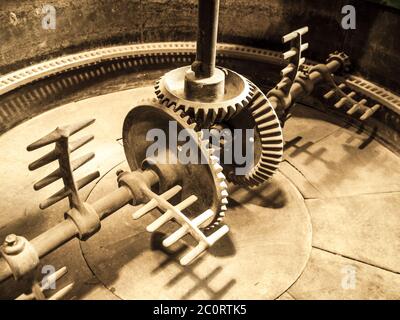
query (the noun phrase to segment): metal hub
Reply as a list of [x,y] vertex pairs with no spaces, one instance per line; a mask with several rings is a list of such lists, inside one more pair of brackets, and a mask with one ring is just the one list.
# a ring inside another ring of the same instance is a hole
[[[218,159],[213,156],[211,149],[208,149],[208,141],[201,141],[201,135],[195,132],[196,125],[190,122],[190,118],[186,116],[181,112],[176,113],[169,109],[164,108],[155,100],[148,100],[137,106],[130,111],[125,119],[123,129],[123,140],[126,157],[131,170],[134,171],[142,168],[143,162],[148,162],[148,158],[145,153],[154,141],[147,141],[146,136],[149,130],[155,129],[170,133],[169,122],[176,122],[177,126],[177,134],[186,129],[192,129],[187,131],[191,141],[195,141],[197,145],[199,158],[206,160],[206,164],[189,163],[184,165],[180,163],[164,165],[164,167],[169,167],[169,169],[164,168],[163,175],[168,175],[168,172],[181,172],[178,177],[178,181],[173,181],[174,184],[178,183],[182,188],[182,198],[189,197],[194,194],[199,198],[194,204],[187,209],[187,217],[197,216],[198,212],[203,212],[210,209],[216,214],[203,225],[212,228],[220,224],[225,213],[228,193],[225,178],[222,172],[222,168],[218,163]],[[175,155],[182,150],[184,143],[178,142],[173,151],[170,147],[174,144],[168,135],[167,140],[166,153]],[[159,192],[163,192],[171,186],[167,183],[163,183],[166,179],[160,179],[159,188]]]
[[160,102],[174,110],[181,110],[194,119],[203,126],[231,118],[237,111],[239,111],[247,105],[253,95],[254,87],[246,78],[231,70],[225,69],[217,69],[217,74],[222,71],[225,75],[224,81],[225,85],[224,94],[215,101],[210,101],[207,95],[203,95],[203,99],[198,98],[198,91],[195,98],[185,92],[185,77],[190,70],[190,66],[185,66],[171,71],[165,74],[155,85],[155,92]]

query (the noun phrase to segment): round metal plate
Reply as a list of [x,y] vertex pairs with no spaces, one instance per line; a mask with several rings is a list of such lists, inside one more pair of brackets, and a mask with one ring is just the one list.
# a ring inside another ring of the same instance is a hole
[[[151,234],[145,231],[145,227],[161,214],[155,210],[139,220],[132,220],[132,214],[138,207],[127,206],[102,222],[102,231],[81,244],[84,256],[91,269],[102,283],[117,296],[123,299],[273,299],[278,297],[292,285],[300,275],[306,264],[311,250],[311,225],[309,216],[302,197],[290,182],[282,175],[278,173],[269,183],[260,188],[249,191],[242,189],[231,190],[232,195],[231,206],[227,213],[226,222],[232,231],[199,259],[189,266],[183,267],[179,264],[179,259],[192,243],[189,236],[168,250],[162,247],[161,243],[164,236],[177,228],[177,224],[171,223],[158,233]],[[128,168],[126,164],[114,169],[101,180],[91,194],[88,201],[92,202],[108,193],[112,189],[116,170]]]

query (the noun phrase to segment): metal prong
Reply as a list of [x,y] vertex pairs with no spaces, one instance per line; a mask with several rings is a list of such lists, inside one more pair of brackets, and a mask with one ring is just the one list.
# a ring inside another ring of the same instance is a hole
[[94,153],[90,153],[76,159],[72,161],[71,166],[73,171],[77,170],[79,168],[91,160],[95,157],[95,155]]
[[14,299],[17,300],[34,300],[35,298],[34,294],[32,293],[28,294],[22,294],[16,298]]
[[165,239],[163,240],[162,244],[166,247],[168,247],[172,245],[187,234],[189,231],[189,227],[187,226],[183,226],[177,230],[172,234]]
[[44,282],[43,280],[41,286],[42,291],[48,290],[50,287],[52,283],[54,283],[66,274],[68,271],[66,267],[62,267],[54,273],[45,278]]
[[42,147],[48,145],[57,141],[63,137],[63,134],[62,129],[59,128],[55,129],[55,130],[43,137],[31,144],[27,147],[27,151],[32,151]]
[[371,117],[381,106],[378,104],[375,105],[364,113],[360,118],[361,121],[364,121]]
[[331,90],[329,91],[323,96],[325,99],[329,99],[334,95],[336,91],[335,90]]
[[198,227],[199,226],[209,219],[213,216],[214,216],[214,212],[210,209],[209,209],[198,216],[192,220],[192,224],[193,224]]
[[353,91],[351,92],[346,96],[349,98],[353,98],[356,94],[357,93]]
[[[133,219],[138,219],[150,211],[156,208],[158,204],[156,200],[155,199],[151,199],[150,201],[135,212],[132,214]],[[177,185],[172,188],[168,190],[160,196],[166,200],[168,200],[174,196],[182,190],[182,186]]]
[[141,217],[157,207],[158,203],[155,199],[151,199],[149,202],[144,205],[139,209],[132,214],[133,219],[136,219],[134,220],[141,218]]
[[202,242],[200,242],[196,247],[189,251],[185,256],[180,259],[180,264],[184,266],[188,265],[189,264],[204,252],[208,247],[208,246],[206,243]]
[[309,47],[309,43],[305,43],[301,45],[300,50],[302,52],[308,49]]
[[295,66],[293,64],[289,64],[288,66],[281,70],[281,76],[283,77],[292,72],[295,70]]
[[45,155],[39,159],[29,164],[28,168],[32,171],[44,166],[58,159],[59,155],[58,151],[57,150],[53,150]]
[[[158,229],[167,222],[174,217],[170,210],[167,210],[164,214],[154,221],[154,222],[147,226],[146,230],[149,232],[153,232]],[[192,195],[174,207],[178,210],[181,211],[188,207],[192,204],[197,201],[197,197],[193,195]]]
[[352,115],[357,111],[361,108],[360,107],[358,103],[356,104],[355,104],[346,112],[348,115]]
[[41,189],[47,186],[61,178],[62,178],[61,171],[60,169],[57,169],[47,176],[36,183],[33,186],[36,191]]
[[[39,159],[33,162],[28,166],[29,170],[33,171],[50,163],[58,159],[59,155],[59,153],[57,150],[53,150],[45,155]],[[94,139],[94,135],[88,135],[70,143],[70,148],[71,152],[75,151],[76,150],[89,142]]]
[[90,125],[95,122],[95,119],[92,119],[84,121],[75,124],[59,127],[50,133],[31,144],[27,148],[28,151],[32,151],[42,147],[58,141],[59,140],[64,137],[68,137],[72,135]]
[[362,107],[360,106],[364,106],[367,101],[366,99],[362,99],[362,100],[352,106],[347,112],[347,114],[352,115]]
[[297,54],[297,50],[291,49],[293,50],[290,50],[286,52],[283,53],[282,56],[283,59],[286,60],[296,55]]
[[294,31],[282,37],[282,42],[285,43],[286,43],[296,38],[299,34],[302,35],[303,35],[308,32],[309,28],[307,26],[300,29]]
[[[187,226],[183,226],[180,228],[168,237],[167,238],[163,240],[163,246],[168,247],[175,243],[189,232],[189,227]],[[211,209],[206,211],[192,220],[192,224],[198,227],[199,226],[214,215],[214,213]]]
[[348,97],[344,97],[340,99],[334,106],[336,108],[340,108],[348,101],[347,98]]
[[62,127],[62,129],[70,131],[69,132],[69,136],[70,136],[76,133],[89,126],[95,122],[95,119],[88,119],[90,120],[85,120],[80,122]]
[[81,189],[96,179],[100,176],[100,172],[99,171],[95,171],[97,172],[94,172],[77,181],[76,185],[77,185],[78,190]]
[[[71,190],[69,188],[65,187],[64,188],[60,190],[51,196],[39,205],[40,209],[44,210],[45,209],[58,202],[65,198],[71,194]],[[97,170],[96,172],[92,173],[77,181],[76,185],[77,185],[78,190],[84,187],[94,180],[100,176],[100,174]]]
[[46,209],[52,205],[65,198],[71,194],[71,190],[64,187],[64,188],[60,190],[51,196],[39,205],[40,209],[44,210],[45,209]]
[[226,224],[209,236],[207,238],[208,241],[210,246],[212,245],[226,234],[229,232],[229,228]]
[[88,143],[94,139],[94,136],[92,135],[86,135],[72,142],[71,141],[69,145],[71,152],[72,152],[78,149],[84,145]]
[[50,300],[58,300],[62,299],[65,295],[71,291],[74,285],[74,283],[72,283],[68,285],[60,290],[49,298],[47,299]]
[[[62,176],[61,170],[62,169],[58,168],[50,174],[33,185],[35,190],[39,190],[47,186],[63,177]],[[71,167],[72,165],[72,170],[74,171],[89,161],[94,158],[95,154],[94,153],[90,153],[77,159],[72,162]]]
[[173,218],[173,215],[171,211],[167,211],[163,214],[149,225],[145,228],[149,232],[153,232],[160,228],[163,225]]

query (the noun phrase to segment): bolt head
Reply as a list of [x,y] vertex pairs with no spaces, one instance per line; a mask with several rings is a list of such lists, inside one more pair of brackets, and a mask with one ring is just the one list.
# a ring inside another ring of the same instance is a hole
[[5,239],[5,244],[8,246],[12,246],[16,244],[17,240],[17,236],[15,234],[12,234],[8,235]]

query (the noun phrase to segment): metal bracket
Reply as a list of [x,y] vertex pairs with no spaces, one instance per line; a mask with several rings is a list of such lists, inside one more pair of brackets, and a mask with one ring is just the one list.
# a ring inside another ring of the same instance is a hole
[[75,208],[70,209],[66,214],[65,212],[65,217],[70,218],[76,225],[79,232],[79,236],[80,240],[85,240],[98,231],[100,230],[101,224],[99,216],[90,204],[86,203],[82,203],[82,205],[79,210]]
[[27,150],[32,151],[55,142],[54,150],[29,165],[29,170],[35,170],[52,162],[57,159],[60,167],[44,178],[34,184],[34,189],[39,190],[62,178],[65,187],[40,204],[40,209],[45,209],[68,196],[70,209],[64,216],[71,218],[76,225],[79,231],[79,236],[81,240],[85,240],[100,229],[100,219],[92,207],[88,204],[83,202],[80,197],[78,191],[101,175],[98,171],[90,174],[77,181],[75,181],[73,172],[94,158],[94,153],[87,154],[75,160],[71,160],[71,153],[89,142],[93,139],[93,135],[85,136],[70,143],[69,138],[76,133],[94,123],[93,119],[66,126],[59,127],[52,132],[28,146]]
[[290,109],[293,103],[293,99],[290,93],[292,87],[298,77],[300,67],[304,64],[305,60],[302,56],[302,52],[308,49],[309,43],[302,43],[302,36],[308,32],[308,27],[306,26],[290,33],[282,37],[282,42],[285,43],[290,42],[290,50],[282,54],[282,58],[288,61],[288,65],[283,69],[281,71],[281,81],[271,90],[267,93],[267,98],[274,97],[279,101],[276,111],[281,121],[281,125],[283,126],[288,117]]
[[0,249],[1,254],[7,262],[13,274],[15,280],[19,280],[24,276],[31,272],[38,266],[39,262],[39,258],[38,254],[35,249],[32,245],[26,238],[12,234],[7,236],[4,243]]
[[[345,92],[346,87],[346,83],[344,82],[337,85],[334,78],[325,65],[318,65],[314,67],[310,71],[314,70],[319,72],[330,86],[331,90],[325,93],[323,97],[327,100],[334,98],[336,102],[334,105],[335,109],[346,108],[347,115],[353,115],[357,112],[362,113],[358,120],[364,121],[368,119],[376,112],[381,108],[381,104],[375,103],[371,108],[367,104],[368,100],[363,97],[357,98],[357,92],[352,90],[348,93]],[[342,68],[346,68],[347,62],[346,56],[347,55],[343,54],[336,53],[331,55],[327,62],[334,60],[341,62]]]
[[169,247],[189,233],[198,242],[197,246],[192,249],[183,257],[179,260],[181,265],[189,265],[211,246],[229,232],[229,227],[225,225],[218,229],[208,236],[205,235],[200,228],[202,224],[215,214],[212,210],[207,210],[192,220],[189,219],[182,211],[199,199],[192,195],[176,205],[172,205],[168,200],[172,198],[181,191],[182,187],[177,185],[160,195],[157,195],[148,188],[144,186],[142,192],[151,200],[132,215],[134,219],[138,219],[157,207],[165,212],[160,217],[147,226],[146,230],[149,232],[154,232],[169,221],[173,220],[182,226],[162,242],[165,247]]

